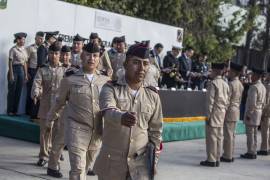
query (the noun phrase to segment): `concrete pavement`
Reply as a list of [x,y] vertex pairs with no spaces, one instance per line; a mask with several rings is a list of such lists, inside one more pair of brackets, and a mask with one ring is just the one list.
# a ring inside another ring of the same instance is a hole
[[[155,180],[270,180],[270,156],[259,156],[257,160],[245,160],[238,158],[240,154],[246,152],[246,140],[245,135],[238,135],[236,142],[235,163],[222,163],[220,168],[210,168],[199,166],[199,162],[206,159],[204,139],[185,141],[165,143],[163,152],[162,153],[158,168],[158,174]],[[37,167],[35,164],[38,158],[39,145],[23,141],[2,137],[0,137],[0,180],[40,180],[44,179],[51,180],[55,179],[46,175],[46,168]],[[64,179],[68,179],[68,171],[69,169],[68,154],[66,150],[64,153],[65,160],[61,165],[61,170],[64,175]],[[97,177],[88,177],[88,180],[97,180]]]

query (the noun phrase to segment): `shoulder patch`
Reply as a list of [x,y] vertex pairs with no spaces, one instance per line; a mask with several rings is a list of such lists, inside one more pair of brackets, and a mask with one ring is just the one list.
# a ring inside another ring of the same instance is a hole
[[158,89],[156,87],[152,86],[147,86],[146,88],[151,90],[155,92],[156,93],[158,93]]
[[116,80],[111,80],[107,81],[107,84],[113,86],[120,86],[120,84],[118,84]]
[[66,78],[67,77],[70,76],[74,74],[78,71],[78,69],[72,68],[68,68],[65,73]]

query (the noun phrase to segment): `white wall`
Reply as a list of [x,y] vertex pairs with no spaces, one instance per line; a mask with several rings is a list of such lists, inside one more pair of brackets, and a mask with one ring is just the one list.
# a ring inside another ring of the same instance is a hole
[[84,37],[88,38],[91,32],[97,32],[103,40],[110,41],[115,36],[126,35],[126,40],[128,44],[133,44],[135,40],[139,41],[144,40],[151,40],[151,46],[160,41],[164,46],[164,52],[170,49],[172,45],[180,44],[177,41],[177,32],[180,28],[161,24],[139,19],[108,12],[67,3],[55,0],[8,0],[7,9],[0,9],[0,20],[1,24],[0,33],[0,73],[0,114],[5,113],[6,111],[7,80],[8,60],[8,50],[14,45],[13,42],[14,39],[13,34],[17,32],[27,32],[28,36],[25,43],[28,45],[34,41],[34,36],[36,31],[52,31],[59,30],[61,34],[69,35],[72,36],[78,33]]

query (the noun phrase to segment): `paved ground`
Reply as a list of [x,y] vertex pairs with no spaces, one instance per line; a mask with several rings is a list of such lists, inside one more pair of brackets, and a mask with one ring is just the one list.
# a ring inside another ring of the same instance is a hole
[[[205,147],[204,140],[190,140],[192,141],[187,141],[167,143],[164,146],[164,150],[162,154],[158,169],[159,173],[155,180],[270,180],[270,156],[266,157],[260,157],[256,160],[244,160],[237,158],[236,159],[235,163],[230,164],[222,163],[220,168],[212,168],[202,167],[198,165],[200,161],[205,159]],[[46,168],[42,168],[35,166],[36,161],[39,148],[37,144],[1,137],[0,138],[0,180],[26,180],[55,179],[46,176]],[[245,135],[237,136],[236,149],[235,157],[239,157],[240,153],[245,151]],[[68,155],[65,151],[65,160],[62,166],[62,170],[64,174],[64,179],[68,179],[68,171],[69,167],[68,160]],[[97,180],[97,177],[88,177],[88,180]]]

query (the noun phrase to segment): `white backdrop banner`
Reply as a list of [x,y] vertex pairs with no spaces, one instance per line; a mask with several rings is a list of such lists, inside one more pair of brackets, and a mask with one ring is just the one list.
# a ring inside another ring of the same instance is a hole
[[[7,81],[8,61],[8,53],[10,48],[14,45],[13,42],[14,38],[13,34],[17,32],[26,32],[28,35],[26,39],[26,45],[29,45],[34,42],[34,36],[37,31],[60,31],[62,37],[64,37],[64,42],[71,45],[73,36],[78,33],[83,37],[88,38],[91,32],[97,32],[104,42],[109,45],[113,37],[125,35],[128,44],[133,44],[135,41],[150,40],[152,48],[158,41],[164,45],[164,52],[171,49],[172,45],[181,45],[182,37],[178,37],[183,34],[183,29],[181,28],[157,23],[140,19],[104,11],[54,0],[8,0],[5,9],[0,9],[0,20],[1,24],[0,41],[0,60],[1,64],[0,69],[1,74],[0,79],[1,86],[0,95],[0,113],[2,114],[6,112]],[[23,104],[20,108],[20,112],[24,111]],[[25,97],[23,96],[22,103]]]

